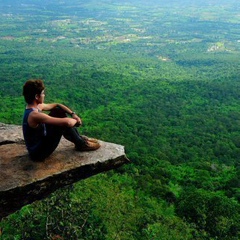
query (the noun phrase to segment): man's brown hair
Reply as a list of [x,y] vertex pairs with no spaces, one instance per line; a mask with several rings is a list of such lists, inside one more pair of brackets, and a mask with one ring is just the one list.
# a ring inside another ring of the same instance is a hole
[[36,95],[40,95],[41,93],[44,89],[45,88],[44,85],[43,81],[39,79],[35,79],[37,80],[29,80],[24,84],[23,89],[23,95],[25,99],[25,101],[29,104],[33,103],[34,100]]

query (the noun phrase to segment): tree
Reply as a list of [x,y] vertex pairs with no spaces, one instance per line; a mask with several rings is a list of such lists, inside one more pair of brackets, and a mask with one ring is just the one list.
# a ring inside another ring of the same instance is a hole
[[194,225],[201,237],[202,236],[208,236],[213,238],[226,239],[239,239],[240,235],[240,205],[235,201],[227,197],[220,193],[212,193],[205,190],[199,189],[191,188],[189,189],[185,189],[181,194],[176,205],[176,211],[178,215],[184,219],[189,223]]

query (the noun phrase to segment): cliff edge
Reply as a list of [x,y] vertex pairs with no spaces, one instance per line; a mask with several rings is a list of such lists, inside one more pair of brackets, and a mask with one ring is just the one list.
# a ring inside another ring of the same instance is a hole
[[74,150],[74,145],[63,138],[54,153],[43,162],[34,162],[29,159],[24,143],[21,126],[11,125],[0,123],[0,220],[4,217],[10,214],[24,206],[33,202],[44,198],[57,189],[102,172],[117,168],[129,162],[124,150],[124,146],[111,143],[100,141],[102,147],[97,150],[90,152],[78,152]]

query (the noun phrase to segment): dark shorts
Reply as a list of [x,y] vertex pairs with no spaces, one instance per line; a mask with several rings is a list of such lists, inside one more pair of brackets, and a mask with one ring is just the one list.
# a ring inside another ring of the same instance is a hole
[[[41,141],[39,145],[35,148],[33,152],[29,152],[29,154],[32,160],[37,161],[41,161],[43,160],[51,154],[53,153],[53,152],[57,147],[60,141],[64,131],[67,127],[61,127],[53,125],[45,124],[46,126],[46,136],[43,136]],[[55,117],[62,118],[67,117],[65,112],[60,108],[54,108],[49,114],[50,116]]]
[[51,125],[46,125],[47,135],[43,137],[39,145],[34,151],[35,152],[29,152],[29,154],[32,160],[37,161],[41,161],[43,160],[51,154],[52,154],[55,149],[56,149],[60,141],[63,134],[63,128]]

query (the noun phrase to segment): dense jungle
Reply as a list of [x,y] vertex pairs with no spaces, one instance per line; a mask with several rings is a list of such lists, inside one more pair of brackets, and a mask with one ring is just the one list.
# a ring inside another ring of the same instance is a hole
[[86,135],[125,146],[126,153],[131,163],[116,170],[97,175],[55,192],[46,199],[27,206],[4,219],[0,223],[0,240],[82,239],[91,240],[235,240],[240,239],[240,70],[240,2],[233,0],[168,0],[120,0],[50,0],[0,0],[0,122],[11,124],[21,124],[25,104],[22,95],[22,87],[27,79],[43,79],[46,86],[46,102],[58,102],[69,106],[81,116],[84,125],[78,131]]

